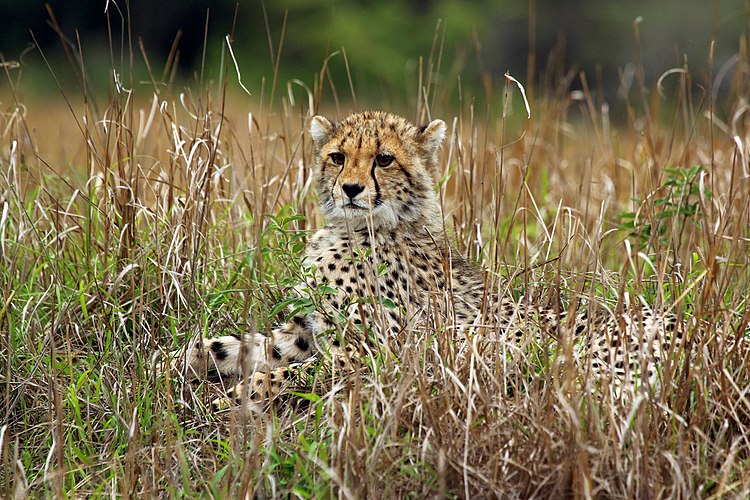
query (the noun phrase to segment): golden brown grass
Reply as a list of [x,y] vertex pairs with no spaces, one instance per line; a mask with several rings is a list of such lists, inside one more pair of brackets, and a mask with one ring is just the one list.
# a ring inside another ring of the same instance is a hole
[[450,125],[440,188],[447,222],[460,249],[489,268],[493,292],[568,306],[581,300],[617,311],[637,311],[641,302],[684,319],[687,341],[663,366],[660,387],[642,387],[622,398],[607,381],[590,378],[585,359],[570,363],[575,341],[567,336],[549,344],[528,341],[521,349],[476,340],[464,356],[439,330],[410,332],[397,358],[377,357],[365,376],[317,382],[310,394],[286,398],[266,414],[212,413],[208,403],[221,387],[166,378],[153,371],[153,355],[178,348],[197,335],[251,331],[282,319],[269,314],[291,284],[305,231],[321,225],[310,184],[311,143],[305,130],[313,113],[345,114],[346,105],[330,106],[330,87],[320,83],[309,94],[297,85],[279,86],[273,101],[224,92],[227,84],[181,89],[158,83],[113,89],[108,99],[62,92],[46,101],[23,103],[22,82],[12,81],[2,103],[0,170],[0,306],[2,405],[0,436],[0,494],[4,496],[288,496],[643,497],[746,496],[750,493],[749,310],[750,200],[745,66],[718,90],[692,83],[688,72],[667,75],[662,93],[643,84],[630,89],[622,105],[626,120],[612,125],[606,105],[588,90],[570,92],[571,75],[553,72],[536,90],[528,122],[513,87],[495,89],[495,99],[475,105],[427,94],[413,110],[396,110],[412,118],[442,117]]

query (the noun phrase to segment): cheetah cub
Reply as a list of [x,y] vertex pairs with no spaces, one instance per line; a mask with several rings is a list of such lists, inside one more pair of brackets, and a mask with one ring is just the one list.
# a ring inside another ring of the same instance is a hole
[[[318,302],[314,313],[296,314],[269,334],[257,333],[198,340],[175,363],[198,374],[208,371],[226,375],[245,375],[243,381],[227,391],[228,398],[214,401],[220,407],[232,402],[263,403],[278,395],[318,358],[336,369],[352,370],[360,356],[372,351],[428,322],[453,325],[452,331],[477,321],[489,306],[484,304],[484,272],[454,251],[444,233],[442,216],[434,185],[439,174],[438,155],[447,125],[439,119],[419,127],[393,114],[378,111],[355,114],[337,123],[315,115],[309,130],[315,147],[313,174],[326,224],[309,239],[303,264],[310,270],[310,278],[295,289],[302,297],[322,285],[333,291]],[[626,325],[612,317],[598,322],[607,344],[596,357],[594,369],[625,374],[628,349],[612,349],[611,342],[650,350],[650,359],[659,358],[660,344],[652,339],[672,327],[666,320],[647,314]],[[592,320],[583,312],[571,322],[565,322],[565,312],[523,308],[510,300],[498,301],[494,295],[490,309],[496,320],[498,339],[517,339],[531,328],[536,332],[548,330],[553,338],[562,323],[571,323],[567,330],[582,335]],[[629,342],[619,343],[620,337],[628,337]]]

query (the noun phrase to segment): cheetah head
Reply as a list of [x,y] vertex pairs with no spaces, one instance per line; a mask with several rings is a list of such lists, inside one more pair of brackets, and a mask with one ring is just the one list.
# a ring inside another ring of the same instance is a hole
[[321,210],[330,224],[346,224],[354,230],[370,225],[376,228],[392,228],[403,222],[414,222],[423,218],[427,224],[440,218],[433,178],[438,174],[438,152],[445,133],[445,122],[436,119],[424,127],[417,127],[401,117],[376,110],[352,115],[337,124],[321,116],[314,116],[311,125],[311,134],[315,147],[315,173]]

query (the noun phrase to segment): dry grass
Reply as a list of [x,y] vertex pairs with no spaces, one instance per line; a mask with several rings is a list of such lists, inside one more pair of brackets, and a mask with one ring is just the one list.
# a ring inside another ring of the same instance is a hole
[[131,94],[120,86],[106,99],[62,93],[46,102],[21,102],[22,83],[8,78],[12,91],[3,99],[0,204],[2,423],[0,430],[0,495],[5,497],[110,495],[139,496],[429,496],[741,497],[750,494],[749,320],[750,180],[748,176],[747,53],[742,51],[735,79],[703,94],[687,73],[670,73],[661,92],[637,84],[627,92],[624,124],[611,125],[607,108],[587,91],[570,93],[571,75],[554,71],[538,86],[528,122],[513,88],[494,88],[495,98],[474,107],[430,92],[406,116],[441,117],[450,125],[441,188],[446,220],[460,249],[489,268],[498,279],[494,292],[567,305],[583,300],[616,310],[636,310],[640,301],[683,318],[688,342],[671,354],[662,371],[661,389],[644,386],[622,398],[607,381],[589,378],[586,360],[570,364],[572,340],[515,348],[478,341],[465,356],[437,330],[410,332],[397,359],[374,359],[366,376],[317,383],[310,395],[287,398],[268,414],[212,413],[206,405],[220,388],[156,376],[151,355],[178,348],[195,336],[250,331],[279,321],[269,313],[295,279],[295,261],[307,230],[320,225],[310,184],[311,143],[305,131],[312,113],[345,114],[347,107],[330,108],[330,86],[320,84],[309,94],[295,85],[277,87],[275,98],[226,97],[225,83],[179,91],[156,82]]

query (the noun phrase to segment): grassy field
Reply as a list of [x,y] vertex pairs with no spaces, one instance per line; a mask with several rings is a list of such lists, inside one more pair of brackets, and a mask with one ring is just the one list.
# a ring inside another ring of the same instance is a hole
[[156,373],[156,361],[196,337],[265,329],[284,318],[274,310],[298,278],[295,264],[309,231],[321,224],[310,182],[311,142],[306,130],[313,113],[337,117],[364,107],[346,83],[321,78],[313,89],[285,81],[250,98],[239,91],[233,74],[218,82],[185,88],[161,83],[113,85],[109,98],[65,90],[42,101],[23,102],[23,82],[8,74],[0,118],[0,381],[0,497],[52,496],[373,497],[747,497],[750,493],[750,346],[748,342],[750,267],[750,178],[748,174],[747,52],[742,48],[735,78],[697,82],[682,68],[649,85],[637,78],[616,99],[623,118],[613,119],[599,89],[570,90],[579,75],[551,69],[533,88],[528,121],[517,87],[500,78],[487,83],[483,99],[457,97],[424,78],[410,108],[392,110],[420,123],[439,116],[449,124],[441,179],[437,179],[446,221],[458,249],[489,269],[494,292],[565,307],[581,302],[636,314],[642,306],[678,315],[686,341],[665,360],[657,387],[644,385],[622,396],[609,381],[590,378],[585,359],[570,363],[574,339],[568,334],[554,342],[536,342],[533,330],[521,349],[476,339],[465,357],[439,330],[411,332],[399,353],[369,359],[367,374],[334,381],[319,376],[308,393],[281,399],[266,413],[212,412],[209,403],[222,389],[221,384],[192,382]]

